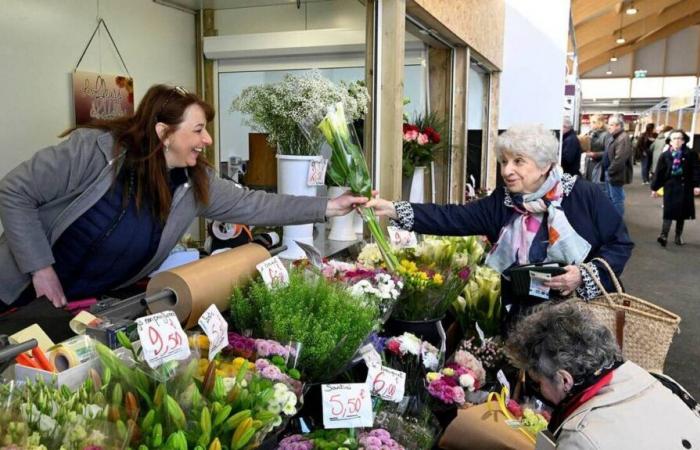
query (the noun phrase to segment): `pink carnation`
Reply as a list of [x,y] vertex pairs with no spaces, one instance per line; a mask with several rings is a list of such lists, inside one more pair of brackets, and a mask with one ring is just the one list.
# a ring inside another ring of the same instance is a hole
[[419,133],[416,140],[419,145],[424,145],[428,143],[429,141],[429,139],[427,135],[422,133]]
[[416,140],[419,136],[419,134],[417,130],[407,130],[403,135],[404,142],[405,141],[410,142]]

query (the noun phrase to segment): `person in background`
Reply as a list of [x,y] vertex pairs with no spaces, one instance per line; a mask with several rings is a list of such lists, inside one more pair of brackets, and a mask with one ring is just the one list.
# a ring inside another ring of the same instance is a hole
[[[209,104],[180,87],[154,85],[147,91],[133,115],[111,120],[97,121],[65,132],[66,140],[42,150],[7,174],[0,182],[0,219],[5,230],[0,243],[0,311],[24,305],[23,309],[0,319],[0,332],[9,334],[23,327],[22,320],[34,321],[38,310],[44,311],[48,303],[37,298],[44,295],[55,308],[65,306],[66,300],[98,296],[108,291],[131,285],[159,267],[198,216],[226,222],[264,225],[305,223],[323,221],[327,217],[345,214],[368,199],[344,195],[334,199],[280,195],[245,189],[231,181],[220,178],[209,165],[203,152],[213,142],[205,126],[214,118],[214,110]],[[53,323],[62,312],[47,308],[45,320]]]
[[564,172],[573,175],[580,175],[581,147],[578,137],[573,129],[571,121],[567,118],[565,118],[562,127],[562,148],[561,165]]
[[625,194],[623,186],[632,182],[633,172],[633,150],[631,142],[628,135],[624,130],[624,120],[622,115],[617,114],[611,116],[608,120],[608,131],[612,137],[608,141],[603,157],[603,166],[605,173],[606,188],[611,201],[620,215],[624,218],[624,210]]
[[568,301],[558,304],[544,305],[518,323],[506,342],[505,352],[515,366],[526,371],[538,396],[554,407],[548,428],[556,440],[556,448],[565,449],[592,450],[631,449],[640,450],[683,449],[700,448],[700,418],[692,408],[698,405],[692,398],[683,399],[664,384],[669,382],[682,393],[682,388],[670,380],[663,383],[633,362],[624,360],[610,330],[577,302]]
[[[564,173],[558,163],[558,142],[551,132],[539,124],[515,125],[497,137],[495,148],[505,186],[494,190],[489,196],[463,205],[446,205],[393,202],[378,198],[373,199],[365,205],[374,208],[377,215],[394,219],[401,228],[427,234],[461,236],[484,235],[494,244],[485,263],[505,276],[501,279],[503,304],[507,306],[506,322],[516,319],[521,311],[543,301],[541,297],[517,294],[507,275],[509,270],[519,265],[552,261],[564,264],[565,273],[552,278],[544,284],[553,291],[552,297],[567,296],[575,291],[581,298],[592,298],[599,294],[594,280],[580,265],[597,257],[602,258],[610,264],[616,274],[620,274],[631,255],[633,245],[621,216],[617,213],[604,192],[586,180]],[[598,270],[599,262],[593,261],[594,276],[598,277],[607,289],[612,288],[612,282],[604,269]]]
[[662,231],[656,241],[662,246],[666,246],[672,221],[676,221],[674,244],[683,245],[682,235],[685,220],[695,220],[695,208],[694,195],[700,195],[700,167],[697,153],[688,149],[689,136],[682,130],[672,130],[668,140],[670,146],[669,150],[662,153],[657,164],[651,187],[653,194],[663,187],[663,214]]
[[605,186],[604,172],[602,163],[604,154],[610,135],[606,129],[604,117],[600,115],[592,115],[590,118],[591,127],[590,136],[590,151],[586,153],[591,163],[587,165],[586,175],[586,179],[600,186]]
[[658,131],[657,137],[652,144],[650,149],[651,157],[650,173],[652,174],[655,173],[657,163],[662,153],[668,146],[667,140],[673,127],[667,125],[663,125]]
[[636,144],[636,152],[640,155],[641,163],[641,175],[643,184],[649,184],[651,160],[652,158],[651,146],[657,136],[654,130],[654,123],[650,123],[646,125],[645,130],[638,138]]

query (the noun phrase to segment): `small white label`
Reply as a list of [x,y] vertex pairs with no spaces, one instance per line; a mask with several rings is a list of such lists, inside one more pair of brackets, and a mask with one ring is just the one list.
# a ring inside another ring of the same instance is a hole
[[307,186],[323,186],[325,183],[325,176],[328,163],[328,160],[324,158],[320,160],[314,160],[310,161],[307,178]]
[[410,231],[405,230],[394,226],[388,226],[387,229],[390,238],[390,242],[393,247],[402,248],[417,247],[417,238],[415,233]]
[[169,361],[176,360],[181,360],[190,356],[190,349],[186,334],[184,332],[176,315],[172,310],[159,313],[139,318],[136,319],[138,333],[143,350],[143,356],[147,363],[151,368],[155,368]]
[[369,368],[370,364],[376,364],[381,365],[382,361],[381,357],[372,344],[367,344],[358,350],[360,351],[358,352]]
[[530,283],[529,294],[532,296],[541,298],[545,299],[549,299],[550,288],[543,284],[551,278],[551,274],[533,271],[529,271],[530,277]]
[[503,371],[499,370],[497,374],[497,379],[501,385],[507,389],[507,393],[506,402],[510,397],[511,391],[511,387]]
[[209,348],[208,357],[209,361],[213,360],[217,353],[225,347],[229,345],[228,334],[228,324],[216,306],[213,303],[202,315],[197,322],[209,339]]
[[353,383],[351,384],[326,384],[322,385],[322,404],[324,428],[328,429],[372,427],[374,421],[371,397],[366,384],[362,383]]
[[371,389],[372,394],[376,395],[385,400],[396,402],[401,402],[404,397],[406,376],[405,372],[400,371],[377,364],[368,364],[368,375],[366,381],[367,386]]
[[275,256],[260,263],[255,266],[263,278],[265,284],[269,287],[280,284],[285,286],[289,281],[289,275],[287,270],[282,263],[279,257]]

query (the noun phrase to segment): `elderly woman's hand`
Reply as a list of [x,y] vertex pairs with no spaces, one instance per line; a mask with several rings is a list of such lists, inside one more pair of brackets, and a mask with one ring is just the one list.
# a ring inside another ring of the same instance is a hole
[[362,205],[368,202],[368,198],[364,197],[354,196],[349,190],[343,194],[335,198],[329,200],[327,204],[326,215],[328,217],[341,216],[349,213],[359,205]]
[[368,202],[364,207],[373,208],[375,213],[378,217],[388,217],[392,219],[397,219],[398,217],[393,202],[376,197]]
[[576,265],[569,265],[565,267],[566,273],[558,276],[552,277],[549,281],[545,282],[545,285],[552,289],[559,291],[565,296],[571,293],[582,284],[582,278],[580,270]]

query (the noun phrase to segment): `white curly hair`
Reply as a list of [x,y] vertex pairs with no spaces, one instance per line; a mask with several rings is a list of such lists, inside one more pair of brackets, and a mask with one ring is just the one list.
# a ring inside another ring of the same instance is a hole
[[497,137],[496,145],[496,156],[500,162],[503,158],[504,153],[523,156],[533,160],[539,168],[544,169],[550,165],[554,165],[558,164],[559,156],[559,143],[553,133],[541,124],[521,124],[513,126]]

